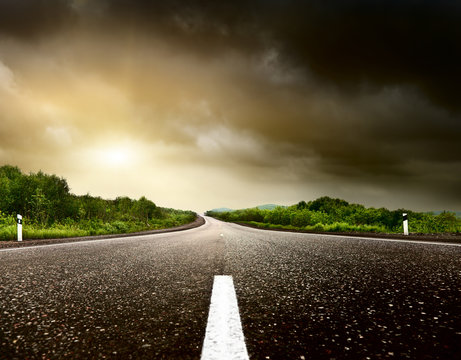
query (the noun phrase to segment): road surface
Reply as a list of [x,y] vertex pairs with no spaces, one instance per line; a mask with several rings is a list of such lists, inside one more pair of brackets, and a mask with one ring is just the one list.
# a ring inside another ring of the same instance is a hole
[[207,223],[199,228],[173,233],[13,249],[0,250],[0,359],[49,358],[200,359],[207,325],[214,275],[231,275],[233,280],[243,332],[250,359],[375,359],[379,358],[440,359],[460,359],[461,355],[461,252],[460,246],[267,231],[248,228],[207,218]]

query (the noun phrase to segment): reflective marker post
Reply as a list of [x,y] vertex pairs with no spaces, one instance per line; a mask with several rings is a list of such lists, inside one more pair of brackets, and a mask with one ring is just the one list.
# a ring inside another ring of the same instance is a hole
[[404,235],[409,235],[408,226],[408,218],[407,213],[403,213],[403,223]]
[[18,214],[17,217],[17,241],[22,241],[22,216]]

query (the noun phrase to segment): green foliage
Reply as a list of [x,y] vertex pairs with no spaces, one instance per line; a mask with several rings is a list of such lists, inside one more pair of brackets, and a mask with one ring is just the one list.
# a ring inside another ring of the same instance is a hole
[[308,206],[309,210],[316,211],[322,211],[328,213],[333,212],[337,209],[346,207],[350,204],[349,203],[343,200],[330,198],[325,196],[315,200],[311,202],[309,202]]
[[48,175],[41,172],[25,175],[16,167],[7,165],[0,167],[0,240],[11,240],[16,238],[16,214],[22,214],[24,225],[23,232],[24,238],[50,238],[118,233],[124,233],[178,226],[194,221],[196,214],[192,212],[157,207],[155,203],[143,197],[137,200],[126,197],[119,197],[114,200],[108,200],[88,195],[78,196],[71,193],[66,180],[55,175]]
[[459,233],[461,230],[461,220],[456,217],[455,213],[449,212],[443,212],[438,215],[428,214],[422,214],[417,218],[414,221],[410,222],[411,231],[421,233]]
[[304,201],[300,201],[297,205],[298,206],[296,206],[298,210],[302,210],[307,208],[307,203],[303,200]]
[[263,228],[295,229],[309,231],[334,232],[370,232],[393,233],[402,233],[402,213],[408,213],[410,231],[414,233],[459,233],[461,229],[461,219],[457,218],[455,213],[443,212],[438,215],[414,212],[402,209],[391,211],[384,208],[377,209],[373,208],[367,208],[359,204],[351,204],[344,200],[322,197],[316,200],[308,202],[302,201],[295,205],[288,207],[277,207],[272,210],[265,210],[256,208],[237,210],[225,212],[216,212],[210,211],[206,214],[225,221],[244,222]]

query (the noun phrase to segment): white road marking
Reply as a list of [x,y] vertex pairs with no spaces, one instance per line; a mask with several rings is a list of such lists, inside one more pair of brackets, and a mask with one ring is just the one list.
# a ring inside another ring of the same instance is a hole
[[240,318],[235,290],[234,288],[232,276],[215,276],[214,281],[205,338],[202,350],[201,360],[224,360],[229,359],[248,360],[249,358],[244,339]]

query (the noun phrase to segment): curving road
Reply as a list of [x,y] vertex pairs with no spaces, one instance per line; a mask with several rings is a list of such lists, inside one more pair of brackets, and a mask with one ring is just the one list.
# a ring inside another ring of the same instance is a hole
[[461,246],[265,231],[252,229],[207,218],[207,223],[199,228],[173,233],[0,250],[0,359],[49,358],[200,359],[215,275],[232,275],[246,344],[251,359],[374,359],[378,358],[441,359],[461,359]]

